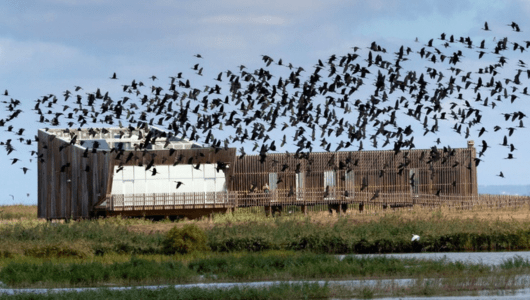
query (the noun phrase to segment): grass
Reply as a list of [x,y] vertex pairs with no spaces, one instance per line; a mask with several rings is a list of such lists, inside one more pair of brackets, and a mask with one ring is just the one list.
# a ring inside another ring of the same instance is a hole
[[[454,219],[433,215],[428,218],[405,219],[393,214],[388,214],[375,221],[361,222],[355,219],[346,217],[339,217],[331,223],[321,223],[309,218],[299,220],[286,218],[265,222],[256,221],[213,226],[208,230],[210,247],[215,251],[260,251],[272,249],[302,250],[320,253],[393,253],[416,252],[525,250],[530,249],[530,221],[510,221],[486,219]],[[420,235],[422,239],[417,243],[412,243],[411,238],[413,233]]]
[[210,289],[196,288],[176,289],[173,287],[169,287],[157,290],[143,289],[135,288],[128,290],[122,291],[103,289],[95,291],[50,293],[41,295],[24,294],[20,294],[13,296],[0,295],[0,299],[18,299],[22,300],[29,299],[88,299],[92,300],[103,299],[174,299],[178,300],[195,299],[201,300],[232,299],[247,299],[251,300],[280,299],[321,299],[330,297],[330,289],[326,286],[320,286],[316,284],[281,284],[263,288],[243,288],[235,287],[227,289]]
[[37,206],[29,206],[19,204],[21,205],[12,205],[0,206],[0,220],[25,219],[37,219]]
[[486,265],[447,261],[443,259],[435,260],[401,259],[386,257],[347,257],[341,260],[337,256],[306,253],[282,253],[273,252],[260,254],[239,253],[233,254],[216,254],[192,256],[177,256],[158,260],[147,257],[131,257],[127,260],[103,263],[98,261],[76,262],[41,261],[40,263],[20,261],[12,261],[0,270],[0,280],[11,287],[20,288],[28,287],[37,288],[82,287],[109,285],[122,286],[172,284],[180,284],[196,282],[225,282],[310,280],[382,279],[415,278],[419,280],[426,278],[445,278],[437,285],[466,286],[482,286],[511,287],[516,286],[515,276],[526,275],[530,270],[530,262],[521,258],[509,259],[499,266],[493,267]]
[[[354,212],[340,216],[322,212],[313,212],[306,216],[296,214],[273,218],[249,211],[241,210],[234,214],[218,215],[212,220],[205,220],[172,222],[168,221],[154,222],[143,219],[128,219],[117,217],[103,219],[75,221],[68,223],[51,223],[32,218],[11,219],[0,222],[0,233],[2,240],[0,246],[0,259],[20,256],[39,258],[73,258],[86,259],[91,257],[121,254],[134,255],[163,255],[163,241],[170,228],[194,224],[205,230],[208,237],[208,247],[215,252],[258,252],[274,250],[337,254],[360,253],[388,253],[456,251],[505,251],[530,249],[530,219],[517,216],[529,216],[530,211],[527,207],[518,209],[471,211],[462,211],[443,209],[378,212],[361,214]],[[34,207],[24,209],[17,206],[11,210],[19,215],[25,215]],[[413,233],[421,236],[420,242],[410,242]],[[517,217],[511,218],[504,217],[511,214]]]
[[177,256],[162,260],[153,260],[148,257],[141,258],[135,257],[120,262],[104,263],[96,261],[71,263],[52,261],[44,261],[40,263],[20,261],[12,261],[0,270],[0,280],[11,287],[36,287],[40,288],[63,287],[84,287],[111,284],[119,286],[165,284],[179,284],[195,282],[235,282],[281,280],[323,280],[409,278],[455,278],[466,279],[493,276],[502,277],[526,274],[530,271],[530,262],[522,260],[508,261],[498,267],[458,262],[451,262],[443,259],[437,260],[402,259],[386,257],[347,257],[342,260],[335,256],[306,253],[281,253],[273,252],[261,254],[238,253],[234,254],[212,254],[200,257]]

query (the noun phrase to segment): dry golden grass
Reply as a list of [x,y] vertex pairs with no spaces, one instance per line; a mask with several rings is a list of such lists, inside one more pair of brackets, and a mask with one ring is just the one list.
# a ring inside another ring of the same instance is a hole
[[0,219],[8,220],[9,219],[37,219],[37,206],[35,205],[27,206],[29,205],[8,205],[4,206],[0,206]]
[[[423,220],[430,219],[434,216],[447,220],[456,219],[471,219],[509,221],[530,221],[530,204],[519,207],[498,207],[494,208],[482,206],[476,206],[471,209],[461,209],[444,207],[434,208],[423,208],[418,206],[413,208],[404,208],[395,210],[389,209],[365,209],[362,213],[353,208],[339,215],[335,211],[332,215],[327,211],[309,211],[307,217],[299,212],[290,214],[286,212],[279,218],[303,221],[308,220],[313,223],[332,226],[340,219],[344,218],[353,223],[365,223],[377,221],[386,216],[394,216],[406,220]],[[175,226],[183,226],[190,223],[194,223],[205,230],[220,225],[225,225],[247,223],[267,223],[273,225],[275,218],[267,217],[262,213],[245,209],[238,209],[234,214],[220,215],[215,215],[213,219],[204,218],[197,220],[182,220],[178,222],[132,222],[126,226],[130,231],[151,234],[159,232],[165,233]],[[16,205],[0,206],[0,223],[15,223],[24,220],[37,220],[37,206]]]
[[[186,222],[170,223],[160,223],[131,225],[127,226],[128,230],[132,232],[140,232],[148,234],[161,233],[166,233],[176,225],[180,227],[181,227],[190,222],[184,221]],[[197,225],[204,229],[205,227],[198,224]]]
[[[518,222],[530,221],[530,204],[516,208],[511,207],[505,208],[493,208],[476,206],[472,209],[465,210],[445,207],[435,208],[427,208],[417,207],[397,210],[387,209],[365,210],[361,212],[351,209],[344,213],[338,214],[334,211],[332,215],[327,211],[309,211],[307,217],[300,213],[289,214],[285,214],[279,218],[304,221],[308,220],[313,223],[325,226],[332,226],[340,219],[346,218],[348,222],[359,223],[377,222],[384,217],[394,216],[405,220],[427,220],[435,217],[447,220],[458,219],[466,219],[510,221],[520,221]],[[220,225],[226,225],[246,223],[267,223],[273,226],[275,218],[267,217],[261,213],[253,213],[246,211],[240,212],[236,211],[233,215],[217,215],[212,219],[205,218],[198,220],[184,220],[174,223],[160,223],[129,225],[128,227],[130,231],[148,233],[165,233],[175,226],[183,226],[186,224],[193,223],[204,229],[208,229]]]

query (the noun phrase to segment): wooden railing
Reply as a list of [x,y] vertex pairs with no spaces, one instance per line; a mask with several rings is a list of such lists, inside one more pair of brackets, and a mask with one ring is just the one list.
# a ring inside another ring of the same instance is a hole
[[240,192],[236,191],[222,192],[176,193],[169,194],[165,193],[145,194],[111,195],[106,196],[106,211],[191,209],[250,207],[277,206],[303,206],[346,204],[359,204],[366,207],[401,208],[416,206],[427,207],[438,207],[443,206],[451,208],[471,209],[478,206],[492,208],[519,207],[530,204],[530,196],[490,195],[484,194],[476,196],[437,195],[427,194],[415,195],[411,193],[381,193],[363,192],[347,193],[343,191],[333,190],[327,192],[319,190],[307,190],[295,191],[275,190],[268,193],[261,192]]
[[199,193],[172,193],[136,194],[114,195],[108,195],[106,198],[106,210],[111,211],[138,210],[163,210],[186,209],[222,208],[232,208],[236,206],[236,194],[228,192],[203,192]]

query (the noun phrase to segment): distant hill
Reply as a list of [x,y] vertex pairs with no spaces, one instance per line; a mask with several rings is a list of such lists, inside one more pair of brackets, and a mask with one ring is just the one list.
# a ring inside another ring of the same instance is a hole
[[479,184],[478,189],[479,194],[496,194],[503,195],[501,194],[510,195],[530,195],[530,185],[480,185]]

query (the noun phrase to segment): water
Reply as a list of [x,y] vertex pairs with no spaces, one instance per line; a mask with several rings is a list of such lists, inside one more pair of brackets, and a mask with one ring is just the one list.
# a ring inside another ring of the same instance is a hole
[[[333,281],[272,281],[250,282],[217,283],[198,283],[192,284],[170,285],[146,286],[139,286],[135,288],[155,290],[165,288],[172,286],[177,289],[194,288],[194,287],[216,289],[227,289],[235,287],[251,287],[258,288],[276,285],[283,283],[295,284],[312,283],[310,284],[316,283],[322,286],[326,284],[333,286],[342,286],[353,287],[372,286],[391,285],[403,287],[413,284],[416,281],[413,279],[399,279],[395,280],[355,280]],[[57,288],[53,289],[0,289],[0,294],[14,295],[20,293],[32,293],[39,294],[50,293],[71,292],[75,291],[78,292],[96,290],[99,288]],[[128,290],[134,287],[105,287],[110,290]]]
[[[511,259],[518,257],[525,259],[530,260],[530,251],[517,251],[515,252],[452,252],[430,253],[417,253],[395,254],[374,254],[352,255],[356,257],[383,257],[381,256],[400,258],[410,258],[430,260],[446,259],[453,262],[459,261],[466,263],[473,263],[491,265],[491,266],[500,265],[504,260]],[[339,255],[341,259],[347,256],[345,255]]]
[[[504,260],[511,259],[518,257],[530,260],[530,251],[521,251],[517,252],[463,252],[429,253],[391,254],[380,254],[352,255],[358,257],[378,257],[382,256],[400,258],[410,258],[432,260],[445,259],[451,261],[458,261],[466,263],[479,263],[493,266],[501,264]],[[383,286],[392,285],[396,287],[409,286],[415,283],[415,279],[396,279],[392,280],[355,280],[333,281],[287,281],[292,284],[311,283],[317,283],[322,286],[327,283],[332,286],[336,285],[350,287],[375,286]],[[530,288],[526,288],[506,293],[502,291],[493,292],[497,295],[483,294],[476,296],[434,297],[409,297],[415,300],[429,299],[458,300],[469,300],[476,299],[487,300],[500,299],[504,300],[519,299],[530,299]],[[255,287],[265,287],[281,283],[281,281],[265,281],[263,282],[205,283],[174,285],[175,288],[190,288],[194,287],[207,288]],[[46,289],[16,289],[0,288],[0,294],[14,295],[20,293],[31,293],[40,294],[49,293],[70,292],[74,291],[79,292],[99,289],[97,288],[68,288]],[[530,282],[530,276],[519,276],[518,279],[522,285],[528,286]],[[143,286],[135,288],[153,289],[154,290],[168,287],[171,285],[161,285],[159,286]],[[107,287],[111,290],[126,290],[131,289],[134,287]],[[380,298],[386,300],[395,300],[406,299],[401,297],[399,298]],[[338,255],[342,259],[348,255]],[[4,285],[0,281],[0,286]]]
[[510,295],[506,295],[503,291],[497,291],[498,295],[490,295],[468,296],[462,296],[440,297],[413,297],[405,298],[401,297],[397,298],[393,297],[387,298],[376,298],[379,300],[401,300],[405,299],[424,300],[438,300],[436,299],[443,300],[497,300],[495,299],[504,300],[518,300],[525,299],[525,300],[530,298],[530,289],[526,288],[528,289],[523,289],[510,292]]
[[[500,299],[504,300],[519,299],[530,299],[530,288],[526,288],[506,293],[503,291],[497,291],[479,294],[479,296],[465,296],[443,297],[414,297],[384,298],[377,298],[387,300],[399,300],[403,299],[426,300],[440,299],[447,300],[469,300],[474,299],[487,300]],[[409,286],[415,283],[415,279],[397,279],[395,280],[355,280],[333,281],[287,281],[291,284],[314,283],[321,285],[327,284],[332,288],[334,286],[357,287],[366,287],[377,286],[382,287],[387,286],[402,287]],[[221,288],[225,289],[235,287],[253,287],[257,288],[281,284],[281,281],[265,281],[263,282],[225,283],[203,283],[174,285],[175,289],[191,288],[195,287],[204,288]],[[23,293],[44,294],[49,293],[74,292],[80,292],[100,289],[98,288],[58,288],[54,289],[0,289],[0,294],[9,295],[13,295]],[[170,287],[170,285],[161,285],[157,286],[140,286],[135,288],[155,290]],[[134,287],[108,287],[109,290],[129,290]],[[523,281],[528,284],[530,276],[521,276],[519,281]],[[492,293],[496,295],[488,295]]]

